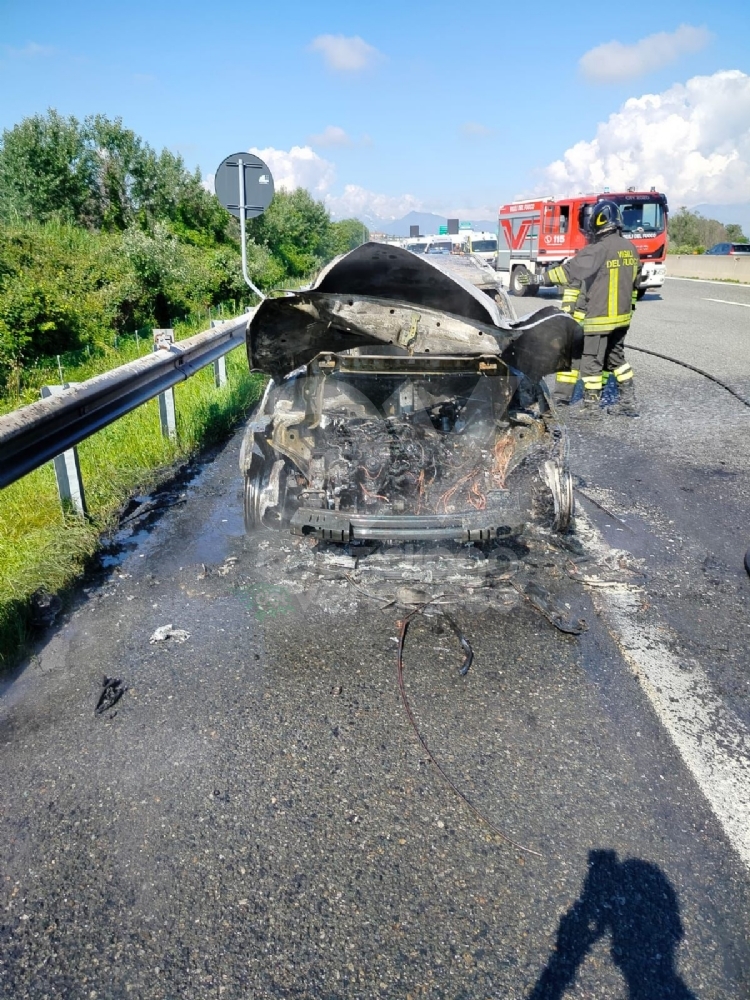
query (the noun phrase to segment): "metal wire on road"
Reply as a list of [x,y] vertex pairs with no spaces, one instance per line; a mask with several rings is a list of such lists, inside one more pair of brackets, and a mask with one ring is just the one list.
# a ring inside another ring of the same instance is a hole
[[750,408],[750,402],[743,396],[726,383],[702,369],[677,359],[652,350],[627,344],[627,349],[651,355],[683,367],[696,373],[715,383],[724,389],[740,401],[746,407]]
[[[428,604],[423,604],[408,613],[397,623],[398,633],[397,668],[398,686],[405,712],[415,734],[424,751],[442,779],[460,800],[462,800],[479,821],[487,826],[500,839],[519,851],[538,857],[543,857],[540,853],[513,840],[490,819],[478,809],[468,797],[455,783],[447,773],[432,752],[420,730],[408,699],[404,676],[404,663],[403,658],[406,635],[412,619],[424,612]],[[463,676],[468,670],[473,657],[470,644],[465,639],[450,618],[449,623],[457,636],[464,652],[468,654],[460,672]]]

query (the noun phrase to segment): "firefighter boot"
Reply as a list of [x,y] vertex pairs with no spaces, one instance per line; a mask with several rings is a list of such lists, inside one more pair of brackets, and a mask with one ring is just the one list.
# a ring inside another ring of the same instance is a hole
[[575,403],[580,399],[579,387],[582,386],[578,370],[572,369],[571,370],[557,373],[555,385],[552,396],[555,405],[566,407]]
[[639,417],[639,412],[636,401],[633,381],[632,376],[630,379],[619,383],[619,400],[612,406],[608,407],[607,412],[612,415],[616,415],[630,417]]
[[598,414],[600,409],[601,394],[600,390],[588,389],[584,389],[583,393],[583,397],[580,405],[571,406],[571,416],[578,417],[590,416]]

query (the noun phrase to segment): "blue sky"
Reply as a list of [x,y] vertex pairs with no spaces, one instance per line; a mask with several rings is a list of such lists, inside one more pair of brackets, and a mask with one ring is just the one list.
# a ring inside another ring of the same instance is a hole
[[[590,187],[603,176],[674,189],[676,199],[690,203],[750,200],[750,2],[664,1],[645,9],[624,8],[609,21],[602,2],[467,5],[454,2],[264,2],[131,0],[128,4],[0,0],[0,127],[9,128],[25,116],[50,108],[79,117],[98,112],[119,117],[152,145],[180,151],[188,165],[211,175],[224,155],[246,148],[266,150],[273,173],[307,185],[338,213],[402,214],[408,207],[480,215],[522,192]],[[626,105],[628,99],[659,94],[656,104]]]

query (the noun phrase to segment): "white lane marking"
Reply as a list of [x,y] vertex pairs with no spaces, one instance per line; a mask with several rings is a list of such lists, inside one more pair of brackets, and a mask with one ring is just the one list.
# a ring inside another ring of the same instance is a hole
[[[687,281],[695,283],[706,283],[720,285],[726,289],[728,285],[734,287],[747,288],[749,283],[745,282],[710,279],[702,279],[689,277],[685,277],[673,275],[664,275],[667,280],[678,280]],[[658,288],[651,290],[658,291]]]
[[[625,592],[592,591],[592,601],[618,645],[631,671],[636,677],[742,861],[750,870],[750,731],[716,693],[701,666],[696,661],[677,658],[670,648],[677,637],[664,624],[647,621],[637,595]],[[587,545],[596,552],[611,554],[611,549],[585,515],[576,513],[577,529]]]
[[750,303],[739,302],[730,300],[726,300],[715,298],[703,297],[703,301],[708,301],[726,304],[736,305],[745,307],[750,309]]

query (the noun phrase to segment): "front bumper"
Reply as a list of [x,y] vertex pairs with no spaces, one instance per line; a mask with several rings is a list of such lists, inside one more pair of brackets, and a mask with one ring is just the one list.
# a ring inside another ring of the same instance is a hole
[[641,276],[637,287],[643,289],[650,288],[659,288],[663,286],[665,277],[666,267],[664,263],[645,262],[642,267]]
[[370,516],[301,508],[293,515],[290,525],[292,533],[343,543],[354,540],[423,541],[450,540],[460,542],[485,542],[504,536],[521,527],[526,519],[510,497],[509,509],[499,516],[482,512],[440,515],[388,515]]

